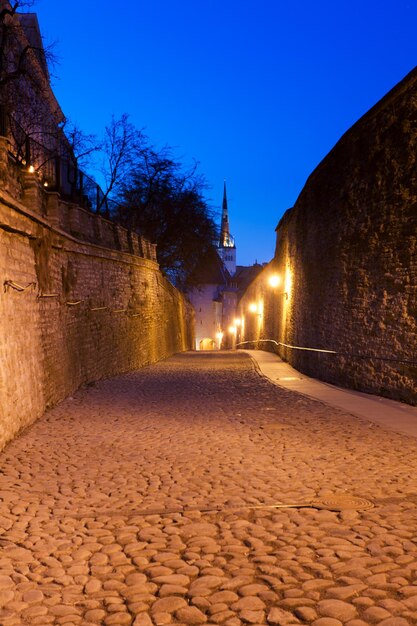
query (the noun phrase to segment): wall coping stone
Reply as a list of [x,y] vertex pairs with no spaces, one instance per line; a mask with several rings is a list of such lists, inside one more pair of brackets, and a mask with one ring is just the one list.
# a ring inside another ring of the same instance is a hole
[[[156,261],[139,256],[123,250],[118,250],[93,243],[77,238],[67,232],[60,229],[52,225],[47,219],[27,208],[20,202],[3,190],[0,190],[0,202],[2,202],[9,208],[14,210],[34,222],[47,229],[56,235],[86,249],[91,248],[93,252],[77,250],[71,250],[71,252],[76,252],[92,256],[111,259],[131,264],[133,260],[136,265],[147,267],[159,271],[159,265]],[[24,235],[30,238],[37,238],[36,234],[13,229],[18,234]],[[10,225],[0,224],[0,228]],[[67,249],[62,246],[58,246],[55,242],[54,247],[61,247]]]

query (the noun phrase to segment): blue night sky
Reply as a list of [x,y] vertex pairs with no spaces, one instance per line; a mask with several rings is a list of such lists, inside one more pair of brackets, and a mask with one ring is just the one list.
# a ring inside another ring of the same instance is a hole
[[330,0],[284,2],[280,0],[157,0],[153,2],[94,0],[63,2],[37,0],[35,7],[46,43],[55,41],[60,63],[55,69],[54,90],[65,114],[86,132],[101,134],[113,114],[130,113],[132,123],[145,130],[155,146],[171,145],[186,165],[196,158],[211,187],[207,194],[210,204],[220,213],[224,178],[227,182],[231,232],[236,237],[238,264],[270,261],[275,248],[275,226],[285,210],[292,206],[311,172],[344,132],[417,64],[417,0]]

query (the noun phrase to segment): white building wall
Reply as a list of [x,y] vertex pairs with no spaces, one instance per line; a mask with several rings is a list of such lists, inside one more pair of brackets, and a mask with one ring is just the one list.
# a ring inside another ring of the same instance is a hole
[[236,271],[236,247],[218,247],[218,253],[230,275],[233,276]]
[[206,284],[189,291],[188,296],[195,310],[195,324],[196,350],[201,350],[201,341],[209,339],[213,342],[212,348],[214,349],[219,347],[218,337],[215,335],[221,330],[222,312],[222,303],[216,301],[218,294],[218,285],[210,284]]

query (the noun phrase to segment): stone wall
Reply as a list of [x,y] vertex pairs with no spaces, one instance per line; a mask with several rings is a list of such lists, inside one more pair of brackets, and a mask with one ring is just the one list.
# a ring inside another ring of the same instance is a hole
[[[56,194],[45,193],[33,177],[22,182],[11,169],[13,182],[18,179],[23,188],[22,202],[5,190],[11,185],[5,178],[6,170],[0,168],[3,177],[0,196],[0,447],[43,413],[46,408],[58,402],[83,384],[131,370],[164,358],[175,352],[190,349],[194,346],[192,309],[186,300],[162,275],[155,260],[154,247],[111,223],[60,201]],[[102,246],[91,242],[95,241],[102,241]]]
[[[294,346],[332,350],[338,354],[280,347],[280,354],[300,371],[333,383],[417,404],[417,176],[416,172],[417,138],[417,70],[414,70],[344,135],[309,178],[294,207],[286,213],[277,228],[277,245],[274,260],[246,293],[240,305],[247,322],[242,339],[271,339]],[[251,300],[257,300],[263,308],[262,315],[250,319],[246,308]],[[282,277],[282,286],[272,290],[267,286],[267,277],[273,270]]]

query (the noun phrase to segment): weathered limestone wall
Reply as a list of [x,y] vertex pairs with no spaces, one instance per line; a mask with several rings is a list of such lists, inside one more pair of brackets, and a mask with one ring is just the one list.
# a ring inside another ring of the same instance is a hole
[[[140,367],[194,346],[192,309],[183,296],[162,275],[154,258],[154,250],[147,242],[138,240],[136,244],[148,258],[144,258],[127,251],[132,243],[117,240],[118,250],[94,244],[74,237],[60,229],[58,217],[70,213],[80,216],[76,208],[57,204],[57,199],[45,193],[41,204],[34,202],[31,209],[5,192],[0,190],[0,448],[24,427],[41,415],[47,407],[55,404],[85,383]],[[104,220],[101,226],[114,233],[116,227],[106,225]],[[46,207],[44,213],[32,209]],[[56,208],[54,221],[51,206]],[[36,194],[43,194],[42,190],[36,189]]]
[[414,70],[346,133],[309,178],[294,207],[286,213],[278,226],[276,254],[268,271],[276,270],[281,276],[284,284],[275,291],[287,292],[288,296],[272,293],[266,282],[268,269],[252,285],[241,302],[241,309],[248,319],[247,305],[254,298],[263,303],[264,310],[255,327],[253,318],[246,324],[245,339],[271,338],[295,346],[335,350],[338,355],[282,348],[280,354],[301,371],[333,383],[417,404],[417,80],[417,70]]

